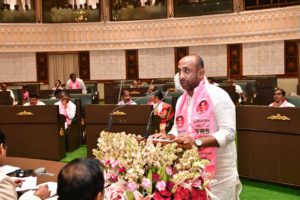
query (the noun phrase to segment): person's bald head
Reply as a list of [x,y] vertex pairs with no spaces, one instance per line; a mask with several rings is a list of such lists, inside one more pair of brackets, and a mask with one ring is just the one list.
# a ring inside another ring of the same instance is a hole
[[200,82],[204,79],[204,72],[205,74],[204,68],[204,64],[203,60],[200,56],[196,55],[189,55],[184,57],[179,61],[178,66],[180,81],[182,87],[192,96],[194,88],[198,86]]

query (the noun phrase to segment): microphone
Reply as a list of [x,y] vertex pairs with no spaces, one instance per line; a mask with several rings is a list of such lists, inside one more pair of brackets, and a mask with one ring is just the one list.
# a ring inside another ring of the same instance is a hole
[[[113,113],[117,110],[125,106],[130,105],[130,102],[126,103],[122,105],[120,105],[114,108],[110,114],[108,125],[108,130],[110,133],[112,125]],[[148,94],[145,96],[139,98],[135,100],[136,103],[143,99],[155,94],[159,91],[157,90],[153,92],[149,94]]]
[[[166,97],[168,95],[169,91],[167,91],[159,103],[154,107],[149,116],[149,118],[147,124],[146,132],[145,137],[147,139],[149,137],[150,131],[151,120],[155,110],[156,110],[156,109],[163,101]],[[155,92],[157,92],[156,90]]]
[[39,167],[41,168],[36,168],[38,169],[34,170],[34,174],[38,176],[54,176],[54,174],[52,173],[47,172],[45,168],[43,167]]

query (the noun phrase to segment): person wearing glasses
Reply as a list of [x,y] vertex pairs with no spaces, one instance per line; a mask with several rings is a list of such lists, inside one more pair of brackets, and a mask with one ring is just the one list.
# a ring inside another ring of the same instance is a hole
[[[15,180],[15,181],[10,177],[6,175],[3,171],[2,166],[4,163],[6,157],[6,153],[8,148],[6,144],[6,138],[4,133],[0,130],[0,199],[3,200],[17,200],[18,196],[16,191],[16,187],[17,187],[21,184],[21,180]],[[50,196],[50,192],[47,185],[43,185],[45,186],[42,186],[34,192],[34,194],[29,198],[32,200],[37,200],[46,199]]]
[[286,93],[283,89],[277,88],[274,91],[274,102],[269,105],[271,107],[294,107],[296,106],[292,104],[287,101],[285,97]]

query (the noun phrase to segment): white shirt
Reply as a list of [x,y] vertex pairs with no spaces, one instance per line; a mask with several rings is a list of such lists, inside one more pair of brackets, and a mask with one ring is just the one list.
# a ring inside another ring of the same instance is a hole
[[126,103],[122,100],[123,101],[119,101],[117,105],[137,105],[137,103],[131,100],[127,103]]
[[[36,105],[36,106],[45,105],[47,105],[45,103],[39,100],[38,101]],[[31,102],[27,102],[22,106],[31,106],[30,103]]]
[[[78,78],[76,78],[76,82],[77,80],[80,86],[81,87],[77,89],[82,89],[82,94],[87,94],[87,90],[85,85],[82,79]],[[68,80],[66,84],[66,89],[71,89],[73,88],[70,88],[70,84],[71,80]]]
[[175,89],[178,91],[184,91],[184,90],[181,85],[180,82],[180,80],[179,73],[176,73],[174,77],[174,81]]
[[[65,117],[70,119],[71,122],[74,118],[76,114],[76,106],[73,102],[69,101],[67,105],[67,108],[64,107],[61,101],[59,101],[54,104],[54,105],[58,105],[59,107],[59,114],[64,115]],[[65,128],[69,127],[68,126],[67,120],[65,123]]]
[[[291,103],[289,103],[286,99],[284,102],[279,105],[279,107],[295,107],[295,105]],[[271,107],[273,107],[274,102],[269,105]]]
[[[227,92],[220,88],[211,84],[207,85],[207,90],[210,96],[212,102],[215,115],[216,124],[218,132],[212,133],[212,135],[217,141],[220,147],[217,149],[216,170],[214,178],[218,182],[212,186],[212,193],[221,199],[227,200],[231,200],[238,199],[237,197],[240,191],[239,190],[241,185],[239,180],[236,163],[237,157],[235,142],[236,124],[236,116],[235,107],[232,101]],[[191,131],[191,123],[192,109],[193,107],[192,102],[194,102],[193,97],[189,97],[188,100],[187,118],[188,124],[188,131]],[[168,134],[178,135],[176,124],[174,123],[172,129]],[[178,109],[178,106],[182,100],[182,95],[178,100],[176,105],[176,109]]]
[[241,86],[235,84],[235,90],[237,94],[238,92],[239,96],[239,100],[238,100],[240,104],[242,102],[241,95],[243,92],[242,88],[241,87]]

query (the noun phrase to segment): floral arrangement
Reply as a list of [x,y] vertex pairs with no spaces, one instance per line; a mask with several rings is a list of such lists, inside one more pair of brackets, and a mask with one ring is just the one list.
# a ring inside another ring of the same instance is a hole
[[151,140],[145,141],[133,135],[123,133],[112,133],[103,131],[98,141],[98,149],[94,149],[93,154],[105,165],[105,176],[107,188],[105,190],[105,199],[110,200],[126,199],[129,200],[147,199],[162,200],[166,199],[183,200],[204,200],[209,199],[211,194],[209,190],[210,180],[207,178],[210,176],[204,173],[204,168],[208,161],[200,158],[196,147],[185,151],[178,147],[176,143],[170,143],[163,145],[160,143],[154,144]]

